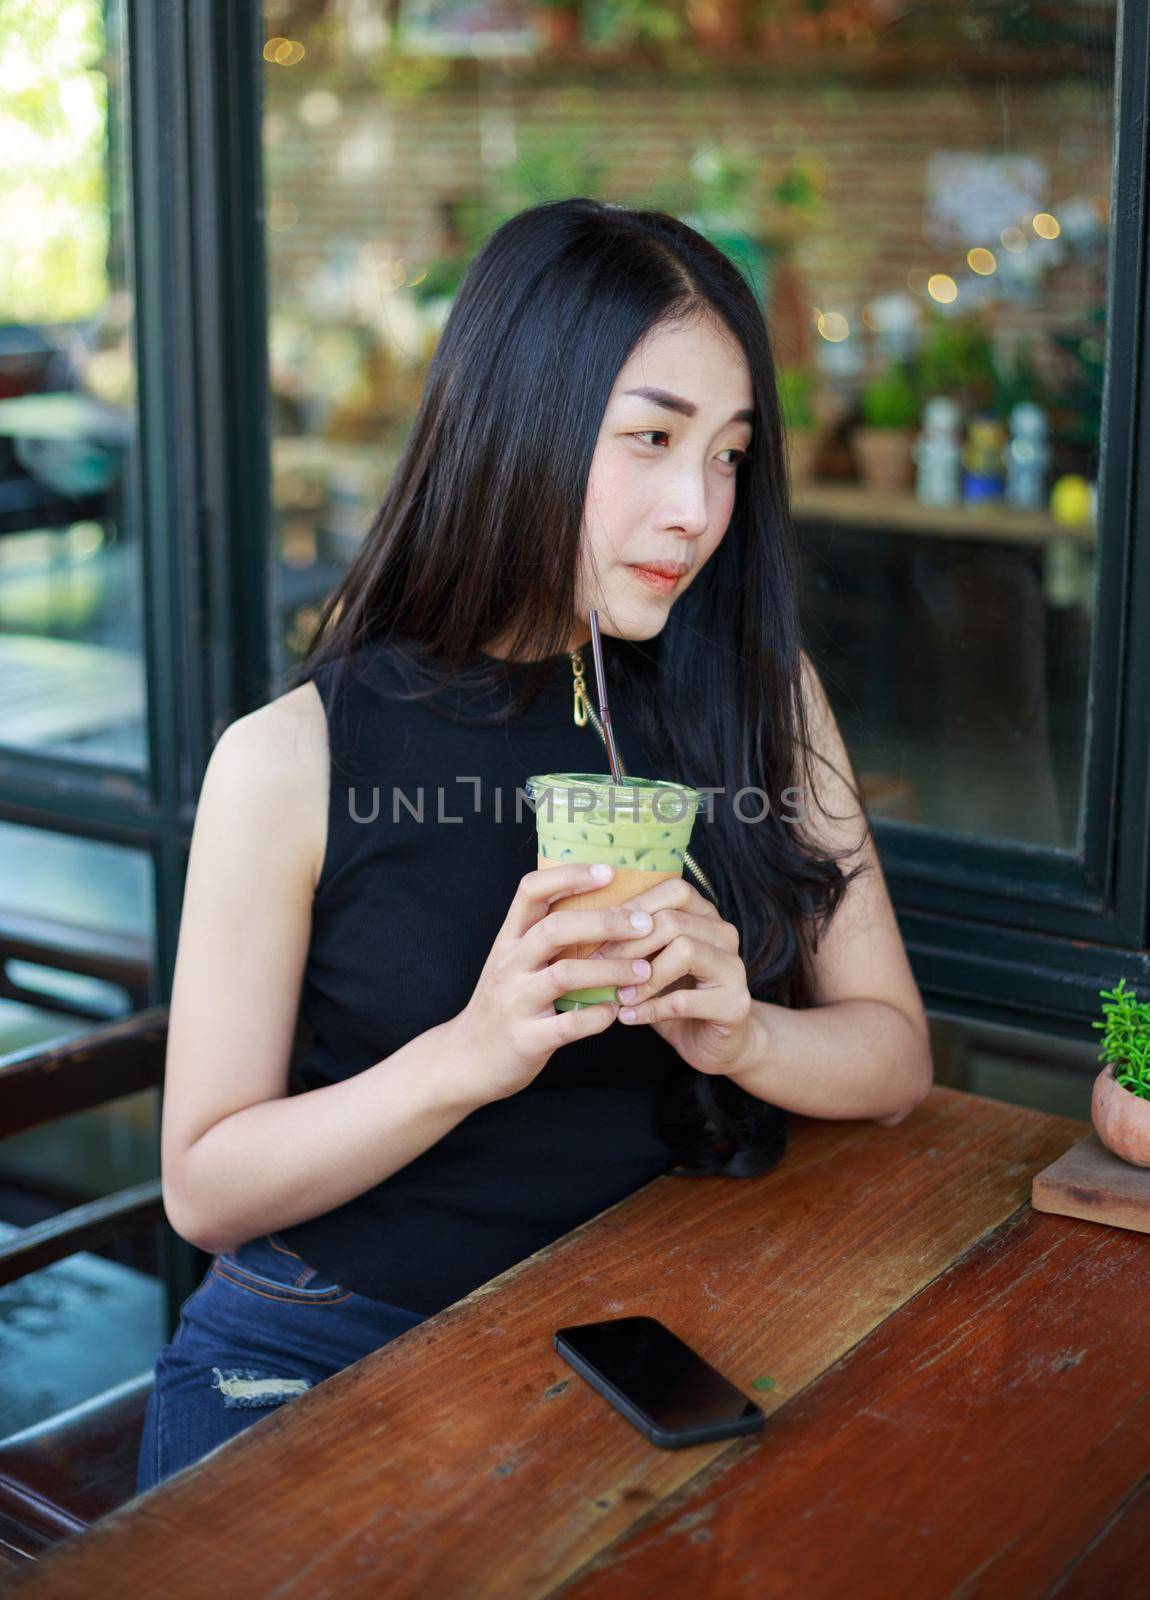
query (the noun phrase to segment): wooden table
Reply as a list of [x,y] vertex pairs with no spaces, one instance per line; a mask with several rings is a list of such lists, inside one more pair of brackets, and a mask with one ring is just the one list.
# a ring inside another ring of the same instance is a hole
[[[938,1087],[900,1126],[792,1118],[792,1143],[782,1166],[755,1181],[663,1177],[411,1332],[263,1419],[242,1435],[53,1551],[8,1592],[41,1596],[284,1597],[537,1597],[831,1597],[1036,1596],[1121,1600],[1150,1593],[1150,1237],[1031,1210],[1030,1179],[1086,1131],[1081,1123]],[[563,1323],[643,1312],[660,1317],[764,1404],[767,1426],[751,1438],[669,1452],[653,1448],[552,1352],[551,1331]]]

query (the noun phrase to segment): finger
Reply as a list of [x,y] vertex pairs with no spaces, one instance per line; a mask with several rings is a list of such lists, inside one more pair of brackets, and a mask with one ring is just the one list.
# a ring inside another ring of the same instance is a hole
[[746,988],[746,973],[741,959],[712,945],[703,944],[686,936],[680,936],[652,959],[650,978],[627,984],[620,988],[620,1000],[625,1006],[657,997],[670,984],[681,978],[692,977],[702,986]]
[[733,984],[680,988],[640,1001],[630,1002],[621,998],[619,1019],[625,1026],[671,1019],[693,1018],[733,1027],[744,1023],[749,1013],[750,998],[744,985]]
[[564,1011],[554,1012],[528,1020],[526,1024],[528,1038],[539,1041],[530,1047],[541,1055],[552,1052],[567,1043],[604,1031],[616,1018],[618,1007],[612,1003],[603,1002]]
[[[631,956],[630,941],[650,936],[655,923],[648,913],[616,907],[599,907],[557,909],[525,933],[521,946],[526,962],[534,967],[552,959],[556,952],[571,949],[570,953],[585,960],[596,943],[606,937],[618,944],[618,955]],[[637,927],[632,918],[646,924]]]
[[610,868],[606,877],[593,876],[590,863],[567,863],[563,865],[537,869],[523,874],[504,923],[504,931],[515,939],[519,939],[536,923],[548,914],[553,904],[566,896],[593,891],[604,887],[614,877],[614,869]]
[[625,901],[628,906],[637,906],[652,912],[665,909],[679,908],[697,915],[721,920],[719,910],[684,878],[680,876],[664,879]]
[[651,964],[645,960],[635,961],[622,958],[611,962],[582,960],[571,957],[564,957],[529,975],[523,990],[527,1004],[533,1012],[542,1012],[559,996],[576,990],[598,988],[614,988],[643,981],[651,974]]
[[654,913],[654,925],[649,936],[632,943],[628,939],[625,951],[609,940],[601,946],[602,956],[609,958],[622,954],[649,954],[663,948],[676,936],[683,934],[714,945],[732,954],[739,952],[739,933],[735,926],[720,919],[701,917],[689,911],[674,909]]

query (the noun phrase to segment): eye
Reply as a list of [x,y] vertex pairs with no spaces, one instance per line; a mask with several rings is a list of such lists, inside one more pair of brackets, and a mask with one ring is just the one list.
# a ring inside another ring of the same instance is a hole
[[[728,464],[737,468],[743,461],[749,459],[751,452],[734,447],[727,447],[728,449],[720,454],[729,455],[733,454],[736,459]],[[659,437],[666,439],[670,438],[667,430],[643,430],[638,432],[633,432],[630,436],[641,440],[650,438]],[[649,448],[658,448],[653,445]]]

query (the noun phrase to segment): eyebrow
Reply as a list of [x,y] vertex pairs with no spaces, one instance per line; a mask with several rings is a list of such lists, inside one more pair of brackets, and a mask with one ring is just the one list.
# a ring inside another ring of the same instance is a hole
[[[642,387],[625,391],[626,394],[639,396],[648,400],[664,409],[690,417],[694,417],[699,409],[696,404],[682,397],[655,387]],[[754,423],[754,412],[748,408],[736,412],[729,420],[733,422],[744,421],[750,423]]]

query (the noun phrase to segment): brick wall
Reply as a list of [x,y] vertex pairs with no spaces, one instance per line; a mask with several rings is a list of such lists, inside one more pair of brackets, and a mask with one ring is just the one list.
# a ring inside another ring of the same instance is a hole
[[[965,251],[929,245],[923,234],[924,178],[932,151],[1033,155],[1049,168],[1051,210],[1073,195],[1108,195],[1111,109],[1109,85],[1077,81],[1016,81],[948,87],[805,83],[788,90],[734,86],[721,92],[590,83],[593,94],[580,100],[566,87],[523,89],[503,79],[489,98],[436,90],[394,107],[361,91],[341,96],[339,115],[325,126],[310,126],[300,115],[306,79],[274,70],[269,77],[266,165],[269,201],[298,208],[298,218],[270,234],[272,290],[281,304],[302,290],[335,240],[372,241],[378,262],[406,256],[413,266],[445,247],[441,204],[481,192],[497,194],[501,161],[536,135],[551,138],[570,127],[573,192],[580,192],[590,104],[594,153],[609,163],[598,192],[640,203],[663,177],[682,169],[697,144],[755,146],[774,162],[796,155],[815,159],[824,168],[826,202],[822,220],[799,245],[796,260],[811,303],[847,312],[853,323],[869,298],[905,287],[908,270],[954,271]],[[1099,270],[1068,260],[1050,272],[1034,304],[1003,306],[997,321],[1006,337],[1075,324]],[[997,248],[997,238],[968,240]]]

